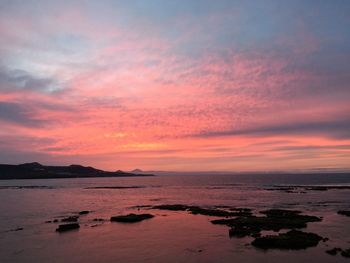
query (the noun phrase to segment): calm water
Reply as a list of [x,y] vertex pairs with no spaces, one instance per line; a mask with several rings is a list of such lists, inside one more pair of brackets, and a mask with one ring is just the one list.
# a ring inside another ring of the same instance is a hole
[[[290,193],[264,190],[272,185],[304,184],[309,185],[350,185],[350,175],[266,175],[161,176],[130,178],[97,178],[75,179],[23,180],[0,181],[0,234],[0,262],[190,262],[308,262],[312,259],[321,262],[349,262],[345,258],[329,256],[324,251],[335,246],[350,248],[350,218],[338,215],[337,210],[350,208],[350,190],[309,191],[305,193]],[[132,207],[139,205],[174,204],[174,203],[191,204],[203,206],[226,205],[252,208],[257,211],[269,208],[280,208],[299,209],[310,215],[323,216],[323,222],[309,223],[307,230],[331,239],[327,243],[319,243],[318,247],[299,251],[287,251],[271,250],[264,252],[249,245],[251,238],[228,238],[228,227],[211,224],[209,220],[215,218],[198,215],[191,215],[185,212],[178,212],[154,210],[145,210],[157,217],[135,224],[109,223],[110,216],[134,212],[146,212]],[[44,222],[70,215],[83,210],[91,210],[90,214],[80,217],[80,230],[60,234],[55,232],[57,225]],[[139,186],[143,188],[125,189],[84,189],[98,186]],[[45,186],[49,189],[12,189],[4,186]],[[105,218],[106,222],[95,224],[93,218]],[[21,227],[22,231],[8,231]]]

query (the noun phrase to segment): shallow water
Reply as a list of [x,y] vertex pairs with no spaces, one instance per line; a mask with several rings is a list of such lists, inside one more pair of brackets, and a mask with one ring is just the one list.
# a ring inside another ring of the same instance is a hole
[[[50,179],[40,180],[14,180],[0,181],[0,262],[244,262],[308,262],[312,259],[321,262],[349,262],[344,257],[326,255],[325,250],[335,247],[350,248],[350,217],[338,215],[336,211],[350,208],[350,190],[307,191],[306,193],[288,193],[281,191],[266,191],[274,185],[350,185],[350,175],[266,175],[244,175],[158,176],[154,177],[122,178]],[[252,238],[229,238],[227,226],[214,225],[209,222],[213,217],[194,215],[184,212],[153,210],[138,210],[134,207],[140,205],[174,204],[177,203],[204,206],[226,205],[251,208],[255,211],[271,208],[299,209],[308,214],[324,217],[322,222],[309,223],[306,230],[331,239],[327,242],[322,242],[316,247],[298,251],[289,251],[273,250],[264,251],[256,249],[250,245]],[[80,216],[80,229],[61,234],[54,232],[58,224],[49,224],[44,221],[71,215],[83,210],[93,211],[87,215]],[[125,214],[132,212],[145,212],[154,214],[155,218],[132,224],[110,223],[109,218],[113,215]],[[85,189],[104,186],[133,187],[137,186],[140,188],[110,189]],[[108,220],[100,223],[93,222],[93,218],[103,218]],[[10,231],[18,228],[24,228],[19,231]]]

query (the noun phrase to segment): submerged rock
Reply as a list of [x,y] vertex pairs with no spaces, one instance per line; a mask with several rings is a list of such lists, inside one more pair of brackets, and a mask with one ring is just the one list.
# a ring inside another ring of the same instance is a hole
[[348,258],[350,258],[350,248],[345,250],[344,250],[340,248],[332,248],[334,249],[327,250],[326,253],[330,255],[334,255],[333,256],[338,254],[339,252],[341,256]]
[[132,223],[139,222],[144,220],[153,218],[155,216],[151,214],[133,214],[132,212],[132,214],[116,216],[111,217],[110,220],[110,221],[115,222]]
[[20,228],[11,229],[6,232],[15,232],[20,231],[24,229],[23,227],[18,227]]
[[338,214],[343,215],[350,217],[350,210],[341,210],[337,212]]
[[28,186],[0,186],[0,189],[54,189],[54,187],[48,186],[42,186],[30,185]]
[[83,189],[132,189],[145,188],[145,186],[97,186],[95,187],[87,187]]
[[56,228],[56,232],[64,232],[75,229],[79,229],[80,227],[81,226],[77,223],[69,223],[71,224],[67,224],[59,225],[57,229]]
[[305,223],[310,222],[317,222],[321,221],[321,218],[320,217],[305,215],[299,215],[303,212],[297,210],[277,209],[270,209],[268,210],[262,211],[259,213],[265,214],[267,217],[272,218],[286,218],[293,219],[301,221],[305,221]]
[[84,210],[82,211],[81,211],[77,214],[81,215],[85,215],[90,213],[90,211]]
[[277,235],[270,235],[256,238],[251,244],[254,246],[265,250],[270,249],[283,249],[292,250],[305,249],[309,247],[313,247],[318,245],[319,241],[323,239],[322,237],[314,233],[309,233],[296,230],[291,230],[291,231]]
[[227,217],[240,216],[241,214],[241,212],[231,212],[223,210],[217,209],[208,209],[195,206],[188,208],[188,210],[193,214],[197,214],[211,216],[223,217]]
[[63,222],[77,222],[79,217],[80,216],[70,216],[65,218],[64,218],[60,221]]
[[319,191],[338,190],[349,190],[350,188],[350,186],[340,186],[320,185],[295,185],[289,186],[273,185],[273,186],[269,188],[265,188],[265,190],[270,191],[282,191],[288,193],[306,193],[306,191]]
[[337,253],[342,251],[342,249],[340,248],[332,248],[334,249],[327,250],[326,253],[330,255],[337,255]]
[[252,210],[253,209],[248,208],[244,208],[240,207],[236,208],[238,207],[232,207],[228,209],[231,211],[244,212],[248,213],[249,211],[251,214]]
[[341,254],[343,257],[350,258],[350,247],[349,249],[343,250],[342,250]]
[[258,228],[255,228],[247,226],[242,226],[240,227],[234,227],[229,230],[229,236],[231,237],[235,237],[242,238],[246,236],[258,237],[261,236],[260,231],[262,231]]
[[179,211],[184,211],[188,210],[191,206],[184,205],[180,204],[168,204],[170,205],[164,204],[166,205],[158,205],[151,207],[154,209],[164,210]]

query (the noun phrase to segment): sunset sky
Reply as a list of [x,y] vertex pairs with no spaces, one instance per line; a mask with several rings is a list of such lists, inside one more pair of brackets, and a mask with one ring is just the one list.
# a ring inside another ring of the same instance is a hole
[[298,170],[319,168],[348,169],[350,165],[350,0],[325,1],[297,0],[254,1],[214,0],[48,1],[32,1],[0,0],[0,163],[17,163],[38,161],[44,164],[65,164],[77,163],[110,170],[139,168],[145,170],[190,171],[239,171]]

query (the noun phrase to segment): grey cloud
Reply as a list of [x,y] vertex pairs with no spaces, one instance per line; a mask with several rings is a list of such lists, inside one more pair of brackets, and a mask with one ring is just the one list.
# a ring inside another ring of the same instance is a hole
[[37,77],[26,71],[17,69],[11,70],[6,67],[0,66],[0,91],[5,92],[9,92],[18,90],[23,91],[25,90],[30,91],[53,92],[60,90],[59,86],[56,80],[52,78],[43,78]]
[[4,102],[0,101],[0,121],[11,123],[18,125],[30,127],[40,127],[45,125],[46,121],[39,119],[36,118],[31,116],[32,113],[31,110],[17,103],[8,102]]

